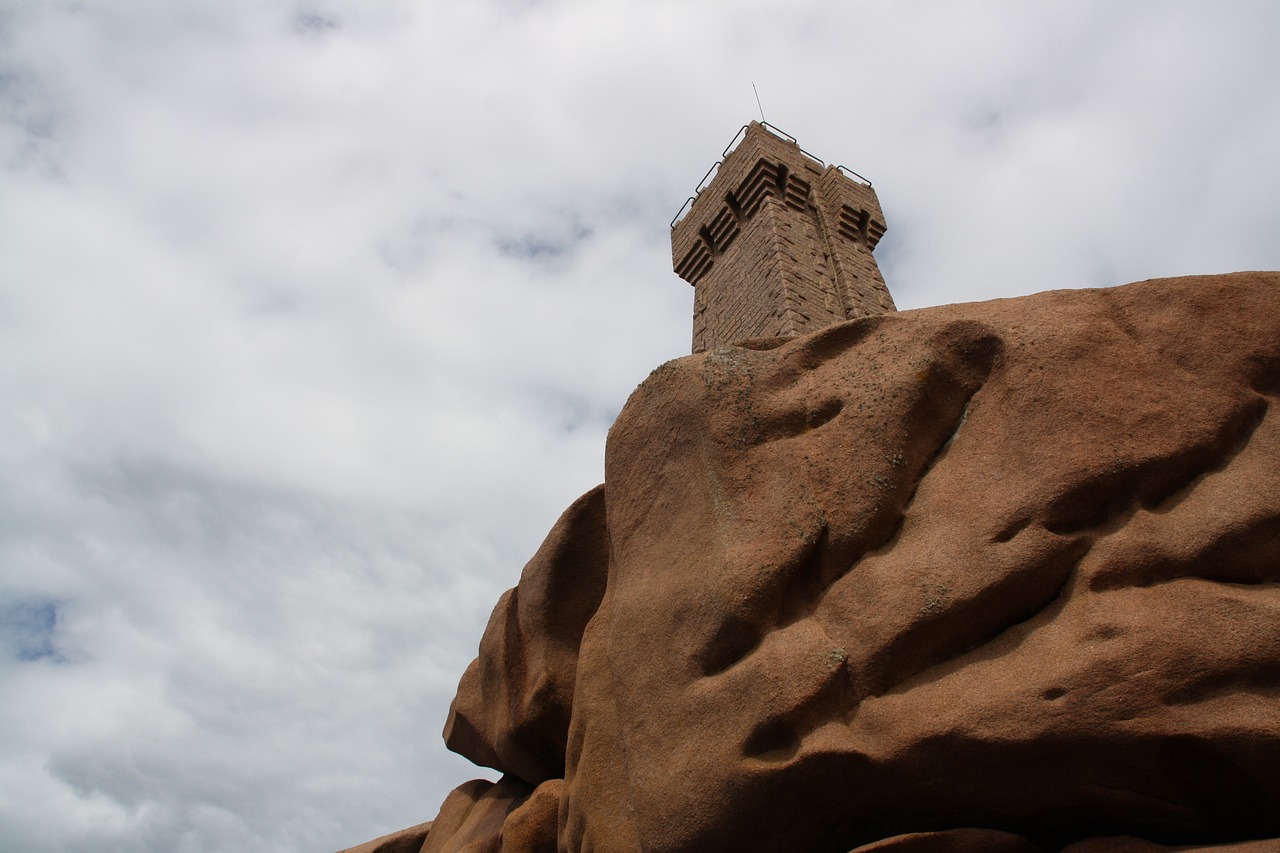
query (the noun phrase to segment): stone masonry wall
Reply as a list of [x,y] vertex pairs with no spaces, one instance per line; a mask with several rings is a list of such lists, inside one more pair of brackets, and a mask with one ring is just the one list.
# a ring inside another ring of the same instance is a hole
[[836,235],[829,243],[837,278],[846,312],[847,320],[896,310],[872,252],[887,229],[875,193],[870,186],[852,181],[837,168],[831,167],[826,170],[820,182],[816,200],[824,232]]
[[727,154],[710,183],[700,192],[686,215],[672,227],[673,260],[676,272],[695,287],[693,352],[749,338],[804,334],[844,320],[895,310],[871,251],[886,228],[874,190],[803,152],[794,142],[780,138],[753,121],[740,144]]

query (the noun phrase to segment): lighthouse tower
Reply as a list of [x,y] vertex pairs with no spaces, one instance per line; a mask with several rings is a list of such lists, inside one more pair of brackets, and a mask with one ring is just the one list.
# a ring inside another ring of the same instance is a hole
[[753,122],[743,128],[672,223],[673,265],[677,274],[695,287],[693,347],[695,353],[744,339],[805,334],[842,321],[893,311],[895,307],[872,252],[887,227],[871,183],[841,166],[827,166],[799,147],[794,138],[764,123]]

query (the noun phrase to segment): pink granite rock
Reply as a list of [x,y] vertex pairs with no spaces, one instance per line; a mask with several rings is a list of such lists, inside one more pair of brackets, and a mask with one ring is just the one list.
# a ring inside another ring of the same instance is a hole
[[481,641],[479,655],[464,674],[444,728],[446,746],[478,763],[519,777],[532,784],[563,776],[567,735],[572,709],[578,649],[583,630],[599,604],[607,579],[608,549],[603,485],[578,498],[564,513],[523,572],[518,586],[504,594],[497,604]]
[[[1237,273],[934,308],[846,323],[794,341],[747,342],[663,365],[634,394],[609,435],[605,488],[574,504],[496,612],[449,719],[450,746],[525,780],[520,796],[565,770],[526,822],[547,845],[549,797],[557,799],[556,843],[561,851],[813,851],[1006,849],[1153,850],[1153,845],[1204,847],[1280,836],[1280,273]],[[490,843],[502,846],[502,822],[487,821]]]
[[340,853],[418,853],[424,845],[431,829],[432,822],[428,822],[405,829],[338,852]]

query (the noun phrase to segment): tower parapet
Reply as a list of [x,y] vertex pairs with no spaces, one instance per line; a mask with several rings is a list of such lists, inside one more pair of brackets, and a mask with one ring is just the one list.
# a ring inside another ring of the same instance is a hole
[[671,225],[674,271],[695,287],[693,353],[749,338],[805,334],[838,322],[893,311],[895,307],[872,252],[886,229],[883,213],[870,183],[840,166],[828,166],[799,147],[794,138],[766,124],[752,121],[734,138],[718,163]]

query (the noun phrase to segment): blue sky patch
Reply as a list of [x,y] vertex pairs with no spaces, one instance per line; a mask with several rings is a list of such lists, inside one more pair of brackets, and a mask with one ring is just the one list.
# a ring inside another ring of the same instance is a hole
[[30,662],[51,658],[59,661],[62,657],[55,648],[54,639],[59,613],[58,603],[47,599],[26,599],[0,603],[0,646],[9,654],[22,661]]

